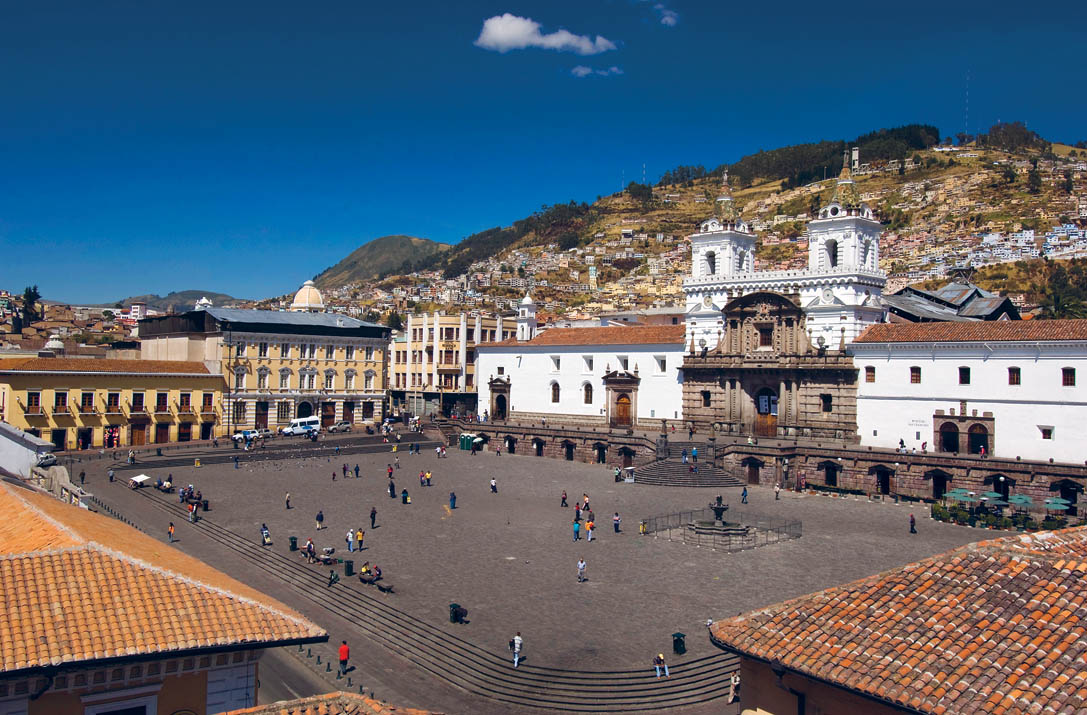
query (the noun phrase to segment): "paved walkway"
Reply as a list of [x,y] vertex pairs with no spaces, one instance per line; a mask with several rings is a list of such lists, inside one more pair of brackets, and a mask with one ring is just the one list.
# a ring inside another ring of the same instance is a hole
[[[726,554],[636,534],[639,518],[705,506],[721,490],[672,488],[615,483],[609,468],[527,456],[453,452],[440,461],[430,449],[415,457],[403,452],[353,455],[336,460],[331,454],[243,464],[156,469],[152,458],[139,465],[155,479],[172,471],[176,485],[194,483],[211,502],[210,520],[258,541],[260,523],[268,523],[277,549],[286,552],[289,535],[344,551],[346,530],[361,526],[366,532],[366,550],[353,558],[378,563],[397,592],[389,597],[398,608],[500,654],[517,629],[524,635],[526,656],[538,666],[590,670],[648,668],[654,653],[664,652],[673,663],[715,652],[705,633],[705,620],[728,616],[879,572],[993,534],[931,521],[918,512],[919,535],[908,535],[908,506],[783,493],[777,502],[771,490],[752,488],[748,509],[764,514],[803,520],[803,538],[736,554]],[[179,523],[180,547],[243,580],[268,586],[268,591],[327,627],[335,643],[343,636],[323,612],[292,601],[292,594],[186,525]],[[165,517],[144,497],[118,483],[106,484],[105,463],[88,466],[88,489],[151,532],[165,532]],[[386,700],[440,709],[457,709],[445,687],[419,688],[428,678],[391,667],[381,677]],[[594,543],[572,542],[572,510],[559,508],[559,494],[565,488],[571,504],[587,491],[599,525]],[[413,498],[410,506],[388,497],[385,469],[399,455],[402,468],[395,472],[396,492],[406,487]],[[448,625],[448,603],[459,602],[469,609],[470,625]],[[681,658],[670,655],[671,632],[687,632],[688,655]],[[575,564],[580,557],[588,562],[588,582],[577,584]],[[360,465],[361,479],[342,479],[343,462]],[[623,517],[623,534],[613,534],[610,516],[617,510]],[[434,487],[419,487],[418,472],[433,470]],[[739,509],[739,489],[727,489],[724,498]],[[316,532],[313,517],[323,509],[326,529]],[[370,507],[378,507],[377,529],[369,528]],[[448,509],[449,490],[457,492],[457,509]],[[291,491],[292,510],[284,510],[285,492]],[[492,495],[488,482],[496,477],[500,491]],[[150,490],[154,498],[177,500]],[[349,633],[354,643],[366,635]]]

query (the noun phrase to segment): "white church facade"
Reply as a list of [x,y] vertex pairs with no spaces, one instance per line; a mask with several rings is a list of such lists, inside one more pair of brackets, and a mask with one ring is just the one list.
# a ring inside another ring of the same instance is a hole
[[714,350],[725,331],[723,308],[731,299],[757,292],[769,292],[796,297],[806,316],[806,324],[812,343],[834,349],[850,344],[868,325],[885,321],[886,312],[881,299],[887,276],[879,267],[879,245],[881,226],[871,210],[857,199],[854,182],[844,170],[833,199],[808,225],[808,267],[804,270],[755,271],[755,234],[737,214],[727,189],[717,201],[717,215],[701,223],[699,231],[691,236],[692,264],[690,277],[685,281],[687,344],[699,349]]

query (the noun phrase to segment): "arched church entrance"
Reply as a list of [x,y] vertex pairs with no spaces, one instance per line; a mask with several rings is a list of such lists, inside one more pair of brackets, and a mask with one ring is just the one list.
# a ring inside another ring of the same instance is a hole
[[307,418],[313,416],[313,405],[304,401],[299,403],[296,409],[296,418]]
[[945,452],[957,453],[959,450],[959,431],[956,424],[949,422],[945,422],[940,428],[939,432],[940,438],[940,451]]
[[778,394],[770,387],[764,387],[757,392],[755,397],[756,415],[754,429],[756,435],[766,437],[777,437]]
[[988,430],[984,425],[976,424],[970,427],[968,433],[969,453],[974,454],[981,454],[983,447],[988,454]]
[[627,393],[623,393],[616,396],[615,407],[615,413],[613,421],[613,426],[620,427],[629,427],[632,422],[632,404],[630,395]]
[[493,413],[492,415],[492,419],[499,420],[505,420],[507,412],[507,400],[505,395],[500,394],[495,396]]

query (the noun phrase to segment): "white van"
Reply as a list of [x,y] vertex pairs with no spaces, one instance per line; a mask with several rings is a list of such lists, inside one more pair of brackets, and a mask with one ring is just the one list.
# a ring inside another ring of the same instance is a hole
[[304,418],[296,418],[292,419],[289,425],[283,429],[283,435],[304,435],[316,430],[320,430],[320,418],[315,416]]

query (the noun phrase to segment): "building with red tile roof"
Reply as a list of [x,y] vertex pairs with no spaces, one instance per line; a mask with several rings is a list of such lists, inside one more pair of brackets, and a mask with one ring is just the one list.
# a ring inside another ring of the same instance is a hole
[[306,697],[231,711],[224,715],[438,715],[429,711],[394,706],[365,696],[339,691],[311,697]]
[[1087,591],[1082,587],[1087,569],[1087,527],[1033,533],[974,543],[887,572],[711,624],[711,640],[741,655],[742,703],[747,710],[763,713],[830,712],[898,713],[1070,713],[1087,711],[1087,625],[1082,616],[1087,607]]
[[0,524],[0,698],[8,713],[52,715],[84,714],[84,702],[122,702],[136,712],[218,712],[256,702],[257,662],[264,648],[327,641],[325,631],[278,601],[133,528],[20,485],[0,481],[0,511],[6,516]]

